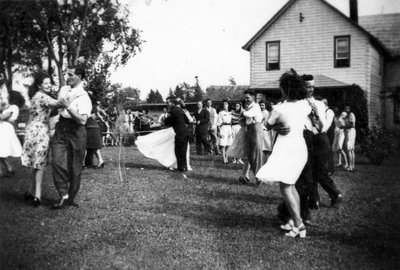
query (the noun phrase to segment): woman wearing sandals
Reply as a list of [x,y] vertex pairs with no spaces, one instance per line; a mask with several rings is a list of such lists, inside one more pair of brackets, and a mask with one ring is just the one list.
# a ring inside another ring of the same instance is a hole
[[283,74],[280,79],[280,86],[283,97],[286,101],[275,106],[267,123],[267,128],[270,129],[279,124],[291,127],[288,135],[278,135],[272,153],[267,162],[258,172],[256,176],[259,180],[266,182],[273,181],[280,182],[280,189],[290,213],[291,218],[287,224],[281,226],[281,229],[287,230],[286,236],[304,238],[306,235],[306,230],[300,215],[300,206],[299,197],[295,185],[307,161],[308,154],[306,144],[303,135],[304,126],[307,118],[311,111],[311,107],[305,99],[306,93],[304,82],[294,69]]
[[32,176],[28,190],[24,195],[24,199],[31,202],[36,207],[41,206],[41,187],[48,158],[50,138],[49,119],[51,108],[58,106],[58,101],[49,96],[52,87],[49,75],[46,73],[38,73],[35,77],[34,81],[29,90],[28,95],[31,100],[31,106],[29,111],[30,117],[25,132],[25,138],[21,157],[22,165],[32,169]]

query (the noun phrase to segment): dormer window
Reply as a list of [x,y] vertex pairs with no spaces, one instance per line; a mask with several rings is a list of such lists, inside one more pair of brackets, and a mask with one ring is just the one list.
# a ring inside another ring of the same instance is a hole
[[272,42],[266,42],[266,70],[279,70],[280,68],[280,42],[278,41],[274,41]]
[[338,36],[334,37],[334,68],[350,67],[350,36]]

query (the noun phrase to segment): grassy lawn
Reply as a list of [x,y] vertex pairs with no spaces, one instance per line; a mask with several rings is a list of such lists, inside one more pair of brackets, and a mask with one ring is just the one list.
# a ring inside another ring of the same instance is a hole
[[[58,198],[49,173],[47,173],[43,190],[43,206],[37,209],[27,205],[21,199],[27,187],[28,170],[19,166],[18,159],[14,160],[18,169],[15,178],[0,178],[0,269],[399,269],[400,265],[400,176],[400,155],[387,160],[380,166],[369,165],[366,159],[359,158],[356,172],[337,171],[333,176],[344,196],[344,204],[338,209],[324,207],[318,211],[313,211],[313,221],[320,226],[307,229],[308,236],[305,240],[284,238],[276,220],[276,207],[281,200],[278,186],[274,184],[257,187],[237,185],[237,179],[240,173],[240,166],[233,164],[223,165],[221,157],[192,156],[194,171],[187,173],[185,179],[180,173],[170,172],[154,161],[144,158],[134,146],[120,149],[109,147],[102,150],[106,163],[105,169],[88,169],[83,172],[82,184],[78,200],[81,208],[70,208],[57,211],[48,209]],[[328,205],[329,199],[325,192],[321,191],[322,201]],[[119,170],[119,156],[122,164]]]

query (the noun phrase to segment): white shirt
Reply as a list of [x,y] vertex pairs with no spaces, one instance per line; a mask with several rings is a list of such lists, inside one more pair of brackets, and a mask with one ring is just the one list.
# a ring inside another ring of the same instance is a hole
[[247,109],[243,111],[243,116],[247,118],[252,118],[252,121],[247,121],[249,119],[246,119],[246,124],[247,123],[261,123],[263,119],[263,115],[260,106],[256,103],[254,102],[250,104]]
[[[316,101],[314,97],[308,98],[308,100],[309,103],[314,103],[317,108],[318,112],[318,115],[322,123],[321,132],[323,132],[327,130],[328,129],[325,129],[327,125],[326,116],[325,109],[326,111],[326,105],[321,101],[317,100]],[[306,129],[311,131],[315,134],[317,134],[319,133],[316,127],[314,126],[313,125],[310,118],[308,116],[305,125]]]
[[332,110],[328,108],[326,108],[326,125],[323,127],[322,132],[327,132],[327,131],[333,123],[333,120],[335,116],[334,112]]
[[210,108],[206,107],[207,111],[208,109],[210,120],[210,127],[208,127],[212,129],[216,127],[217,123],[217,119],[218,115],[215,108],[211,107]]
[[[58,98],[64,98],[71,102],[69,108],[70,108],[75,111],[82,115],[88,115],[88,117],[91,113],[92,108],[92,104],[90,99],[87,93],[83,88],[83,87],[82,83],[81,83],[74,88],[69,87],[71,86],[63,86],[60,91]],[[67,110],[68,109],[59,109],[59,113],[62,117],[67,118],[72,118],[70,114]]]

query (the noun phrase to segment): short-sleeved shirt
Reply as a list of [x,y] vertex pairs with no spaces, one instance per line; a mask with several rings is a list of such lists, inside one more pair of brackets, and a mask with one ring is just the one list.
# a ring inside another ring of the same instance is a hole
[[[59,99],[64,98],[71,102],[69,108],[70,108],[82,115],[86,115],[90,117],[92,108],[92,103],[87,92],[83,89],[82,83],[79,84],[79,85],[74,88],[72,88],[69,86],[65,86],[61,88],[59,95]],[[62,117],[67,118],[72,118],[70,114],[67,110],[68,109],[59,109],[59,113]]]
[[[314,103],[317,108],[319,116],[319,118],[322,123],[322,131],[326,130],[325,127],[327,126],[326,115],[326,104],[321,101],[317,100],[316,101],[314,97],[308,99],[308,102],[313,103]],[[319,132],[315,126],[313,126],[313,125],[310,118],[308,117],[305,125],[306,129],[311,131],[315,134],[318,134]],[[307,101],[307,99],[304,100]]]
[[260,106],[256,103],[254,102],[250,104],[247,109],[244,110],[243,115],[246,119],[246,123],[248,124],[255,123],[261,123],[263,119],[263,115]]
[[2,112],[4,113],[12,112],[10,113],[12,113],[10,117],[10,118],[7,119],[8,122],[14,123],[17,119],[19,115],[19,109],[17,105],[11,105]]

